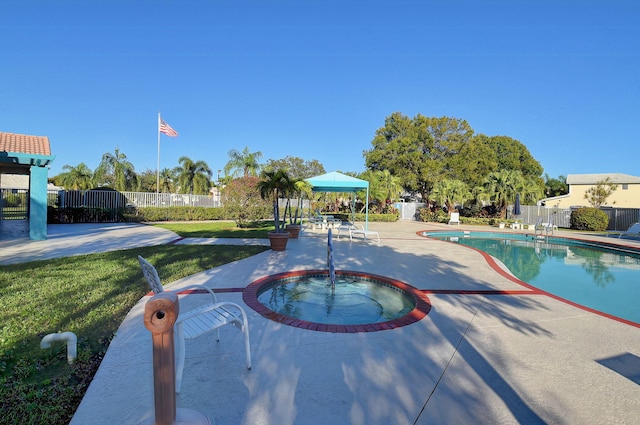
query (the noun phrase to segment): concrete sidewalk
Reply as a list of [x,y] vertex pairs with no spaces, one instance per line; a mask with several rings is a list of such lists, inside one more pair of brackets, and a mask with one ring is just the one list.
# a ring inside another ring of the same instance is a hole
[[[270,321],[244,305],[241,290],[258,278],[285,271],[326,268],[326,234],[307,233],[297,240],[290,240],[286,252],[269,251],[171,283],[172,290],[195,283],[222,290],[218,299],[243,305],[249,317],[254,369],[245,369],[241,332],[223,327],[219,343],[212,333],[187,342],[184,379],[177,406],[200,411],[217,424],[309,425],[330,424],[378,425],[399,424],[500,424],[523,423],[592,424],[637,423],[640,413],[640,329],[583,310],[526,289],[489,266],[482,255],[465,247],[416,236],[418,230],[449,227],[410,222],[394,223],[370,223],[370,229],[380,232],[382,243],[334,240],[336,268],[378,274],[403,281],[421,290],[448,289],[450,294],[429,294],[433,310],[419,322],[391,330],[365,333],[337,334],[305,330]],[[142,321],[146,297],[131,310],[110,346],[100,368],[73,419],[72,425],[137,424],[154,414],[151,338]],[[199,295],[180,299],[184,309],[201,301]],[[500,295],[468,291],[504,291]],[[161,239],[171,240],[171,235],[157,235]]]
[[27,232],[23,238],[0,239],[0,265],[94,253],[148,246],[167,244],[180,239],[178,235],[168,230],[144,224],[128,223],[81,223],[77,224],[48,224],[47,229],[47,239],[39,241],[30,240]]

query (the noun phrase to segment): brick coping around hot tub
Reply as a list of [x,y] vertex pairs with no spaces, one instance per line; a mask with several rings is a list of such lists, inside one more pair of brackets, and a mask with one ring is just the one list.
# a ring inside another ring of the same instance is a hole
[[243,302],[267,319],[290,326],[311,330],[324,332],[343,333],[373,332],[398,328],[417,322],[426,316],[431,308],[430,300],[425,293],[403,282],[383,276],[363,272],[342,270],[336,271],[336,275],[347,275],[378,281],[392,286],[411,296],[415,302],[415,308],[406,315],[393,320],[378,323],[347,325],[317,323],[289,317],[275,312],[258,301],[258,295],[262,290],[266,290],[272,285],[281,280],[296,277],[314,275],[328,275],[328,270],[301,270],[297,271],[290,271],[264,277],[253,282],[243,290]]

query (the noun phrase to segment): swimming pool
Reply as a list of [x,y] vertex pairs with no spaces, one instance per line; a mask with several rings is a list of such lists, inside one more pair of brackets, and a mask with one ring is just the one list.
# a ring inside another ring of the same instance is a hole
[[640,324],[640,252],[627,247],[618,248],[595,242],[555,237],[539,239],[530,234],[511,234],[491,232],[423,232],[424,236],[454,242],[480,250],[498,259],[519,279],[539,289],[578,304],[618,318]]

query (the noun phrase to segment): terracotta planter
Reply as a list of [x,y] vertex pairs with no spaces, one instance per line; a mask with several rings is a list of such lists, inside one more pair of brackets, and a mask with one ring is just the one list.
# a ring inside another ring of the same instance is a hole
[[287,226],[286,224],[286,229],[290,234],[290,238],[297,239],[301,230],[301,225],[297,224],[288,224]]
[[280,233],[274,232],[268,232],[268,236],[270,241],[271,249],[274,251],[285,251],[287,243],[290,236],[290,232],[284,232]]

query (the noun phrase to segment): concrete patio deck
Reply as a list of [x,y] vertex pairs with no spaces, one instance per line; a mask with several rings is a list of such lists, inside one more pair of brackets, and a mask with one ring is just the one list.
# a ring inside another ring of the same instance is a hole
[[[640,328],[594,314],[524,288],[508,276],[493,269],[481,254],[461,246],[416,236],[418,230],[452,227],[412,222],[368,224],[381,235],[381,242],[334,240],[335,268],[385,275],[426,291],[444,289],[449,293],[427,293],[433,307],[428,315],[417,323],[395,329],[366,333],[338,334],[305,330],[270,321],[248,307],[253,363],[252,371],[245,368],[241,333],[230,327],[221,329],[221,341],[216,343],[214,333],[187,342],[184,381],[176,405],[203,413],[215,424],[309,425],[472,424],[552,423],[557,424],[633,424],[640,419]],[[151,336],[142,321],[146,296],[132,309],[113,340],[99,370],[72,421],[71,425],[137,424],[154,414]],[[307,233],[297,240],[290,240],[286,252],[267,251],[251,258],[200,273],[170,284],[172,291],[193,283],[224,290],[218,299],[243,305],[242,289],[260,277],[286,271],[325,268],[326,233]],[[181,298],[183,308],[200,301],[198,295]]]

